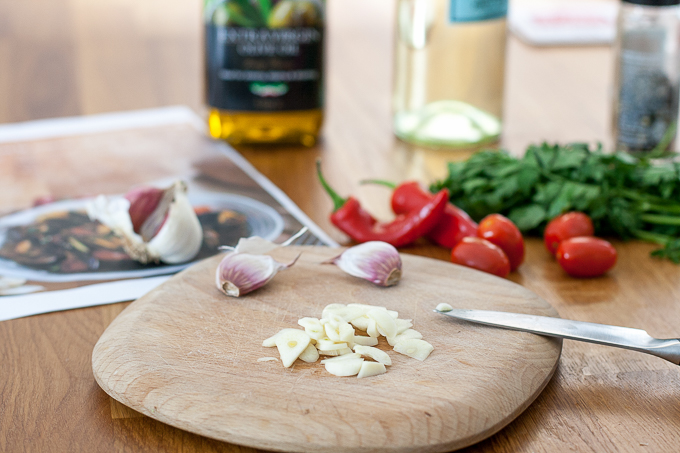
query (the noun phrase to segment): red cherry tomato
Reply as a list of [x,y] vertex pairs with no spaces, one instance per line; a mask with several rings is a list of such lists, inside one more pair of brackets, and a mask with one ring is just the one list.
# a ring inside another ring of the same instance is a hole
[[479,237],[485,239],[499,247],[504,251],[510,263],[511,272],[513,271],[523,262],[525,254],[525,247],[522,234],[512,221],[500,214],[491,214],[483,219],[479,224],[478,233]]
[[591,220],[589,216],[580,212],[569,212],[555,218],[549,222],[544,232],[544,242],[547,249],[551,254],[555,255],[560,243],[564,240],[574,237],[594,236],[594,228]]
[[473,237],[465,237],[452,249],[451,259],[453,263],[458,264],[476,269],[502,277],[506,277],[510,271],[510,264],[507,257],[501,248],[484,239]]
[[617,254],[616,250],[609,242],[599,238],[591,237],[577,237],[564,240],[560,244],[557,250],[556,257],[561,267],[570,275],[574,277],[586,278],[599,276],[605,273],[613,267],[617,260]]

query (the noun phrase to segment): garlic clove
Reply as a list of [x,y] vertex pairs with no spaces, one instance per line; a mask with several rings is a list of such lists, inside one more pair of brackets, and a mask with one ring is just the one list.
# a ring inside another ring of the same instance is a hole
[[364,361],[361,365],[360,371],[357,375],[357,378],[363,378],[370,377],[386,373],[386,368],[384,364],[378,362],[374,362]]
[[22,286],[28,281],[23,278],[0,276],[0,290],[9,289]]
[[280,331],[276,336],[276,345],[280,355],[284,367],[290,367],[295,361],[306,349],[310,343],[310,337],[302,330],[286,328]]
[[299,359],[305,362],[310,363],[316,362],[319,358],[319,353],[315,346],[310,343],[300,355]]
[[422,339],[423,335],[419,332],[413,329],[408,329],[402,333],[397,335],[394,337],[387,337],[387,341],[390,346],[395,346],[399,342],[403,340],[410,339]]
[[395,285],[401,279],[402,271],[402,263],[397,249],[387,243],[379,241],[370,241],[347,249],[338,256],[328,261],[334,264],[347,273],[353,276],[365,279],[379,286],[385,287]]
[[374,337],[366,336],[357,336],[355,335],[353,339],[353,343],[356,345],[369,346],[374,346],[378,344],[378,339]]
[[351,358],[353,359],[330,361],[324,364],[326,371],[336,376],[342,377],[353,376],[358,374],[361,368],[361,366],[364,360],[360,358]]
[[273,278],[278,271],[291,267],[296,262],[300,255],[299,255],[291,262],[287,264],[281,263],[266,255],[255,255],[243,253],[236,253],[232,252],[227,254],[221,261],[216,270],[216,285],[218,289],[228,296],[237,297],[244,295],[263,286]]
[[399,341],[395,344],[394,349],[397,352],[403,354],[421,361],[425,360],[434,349],[430,343],[420,339],[408,339]]
[[143,264],[162,261],[171,265],[191,260],[198,252],[202,244],[203,235],[202,228],[186,194],[188,188],[184,182],[178,181],[166,189],[147,187],[133,189],[123,197],[108,197],[101,195],[87,204],[87,212],[90,219],[99,221],[113,230],[115,234],[122,238],[125,251],[134,259]]
[[385,352],[377,348],[366,346],[356,345],[354,348],[355,353],[358,353],[363,356],[369,357],[385,365],[391,365],[392,363],[389,355]]

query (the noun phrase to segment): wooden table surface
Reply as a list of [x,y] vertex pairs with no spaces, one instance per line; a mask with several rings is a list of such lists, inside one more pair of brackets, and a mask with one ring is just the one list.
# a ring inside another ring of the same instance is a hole
[[[200,1],[71,0],[0,0],[0,123],[182,104],[202,113]],[[374,187],[359,187],[357,181],[366,178],[434,180],[444,174],[446,160],[464,158],[466,154],[415,149],[395,140],[390,131],[390,96],[393,0],[328,0],[328,31],[327,112],[322,142],[314,148],[238,149],[338,242],[347,240],[326,220],[331,204],[314,180],[314,160],[322,158],[328,177],[341,193],[354,193],[378,216],[389,216],[387,191]],[[0,451],[253,451],[184,432],[131,411],[108,397],[94,382],[90,360],[92,347],[106,327],[127,303],[29,317],[0,323]],[[556,376],[529,409],[501,432],[467,450],[478,452],[639,452],[677,451],[680,439],[680,374],[677,366],[644,354],[567,341]],[[518,154],[529,142],[582,140],[610,142],[608,124],[612,55],[608,47],[533,48],[509,38],[504,146]],[[616,243],[620,258],[616,268],[605,277],[589,280],[568,279],[543,249],[539,239],[529,239],[525,264],[509,278],[549,301],[564,318],[643,328],[655,337],[678,337],[680,313],[680,267],[648,257],[652,246],[642,243]],[[139,182],[121,158],[113,169],[93,151],[81,160],[42,153],[35,149],[0,156],[0,213],[28,206],[36,196],[90,193],[109,178],[125,183]],[[447,260],[448,250],[421,244],[403,251]]]

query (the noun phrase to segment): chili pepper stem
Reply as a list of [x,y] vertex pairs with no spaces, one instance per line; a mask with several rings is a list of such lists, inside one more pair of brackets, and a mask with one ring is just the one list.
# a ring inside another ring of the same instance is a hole
[[369,184],[375,184],[385,186],[389,188],[394,189],[397,187],[396,183],[390,181],[370,179],[371,180],[364,180],[360,181],[361,186],[362,185]]
[[323,187],[332,199],[334,206],[334,212],[341,208],[347,201],[347,199],[343,198],[334,191],[326,181],[322,173],[321,168],[321,161],[317,159],[316,163],[318,179]]

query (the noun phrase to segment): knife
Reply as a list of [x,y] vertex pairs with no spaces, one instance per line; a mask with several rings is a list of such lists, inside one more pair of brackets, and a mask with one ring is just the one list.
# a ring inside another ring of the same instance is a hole
[[493,311],[470,309],[454,309],[447,311],[434,309],[435,312],[454,318],[471,322],[554,337],[586,342],[628,349],[654,355],[680,366],[680,339],[659,339],[652,337],[644,330],[541,316]]

